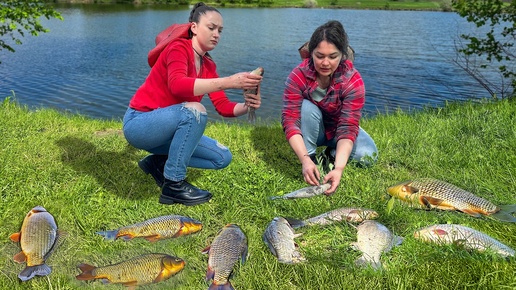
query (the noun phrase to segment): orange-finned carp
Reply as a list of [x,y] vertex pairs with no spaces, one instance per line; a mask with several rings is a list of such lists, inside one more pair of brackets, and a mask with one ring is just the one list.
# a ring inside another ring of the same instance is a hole
[[490,216],[506,222],[516,222],[516,218],[512,214],[516,209],[516,205],[504,206],[499,207],[489,201],[451,184],[439,180],[428,178],[423,178],[404,182],[390,187],[386,190],[391,196],[399,199],[413,206],[428,209],[436,208],[443,210],[455,210],[463,212],[475,217],[480,217],[481,215]]
[[382,265],[380,259],[381,255],[391,250],[395,246],[402,244],[403,238],[392,234],[390,230],[382,224],[373,220],[366,220],[357,226],[357,241],[351,244],[352,248],[361,252],[362,252],[362,256],[357,259],[355,263],[360,266],[370,266],[374,269],[381,269]]
[[213,280],[209,288],[210,290],[215,289],[234,289],[229,280],[230,274],[231,274],[236,263],[240,260],[242,264],[245,263],[248,251],[247,238],[240,228],[235,224],[228,224],[220,230],[212,242],[211,245],[204,249],[202,253],[208,253],[208,269],[206,275],[206,281]]
[[469,250],[477,250],[481,252],[486,251],[492,251],[503,256],[504,257],[515,256],[515,250],[509,247],[497,240],[491,237],[486,234],[471,228],[465,226],[454,224],[439,224],[421,228],[414,233],[415,238],[426,242],[430,242],[438,244],[458,244]]
[[151,242],[154,242],[162,239],[179,237],[195,233],[202,229],[202,223],[196,220],[188,217],[177,215],[168,215],[150,219],[142,222],[120,228],[115,230],[107,231],[100,231],[96,233],[110,240],[114,240],[121,238],[127,241],[137,237],[142,237]]
[[361,208],[349,208],[345,207],[343,208],[339,208],[308,219],[302,220],[291,218],[287,218],[288,221],[293,228],[315,225],[327,225],[336,222],[346,221],[347,222],[359,223],[365,220],[375,219],[379,216],[377,212],[371,209]]
[[[256,118],[255,108],[249,107],[248,108],[248,121],[251,122],[255,122]],[[264,69],[261,67],[259,67],[254,70],[250,72],[251,74],[263,76],[264,72]],[[252,89],[244,90],[244,96],[248,94],[257,94],[257,87],[256,89]]]
[[179,272],[184,268],[185,264],[183,259],[165,254],[154,253],[139,256],[116,264],[106,266],[98,267],[83,263],[77,267],[83,272],[76,276],[76,280],[90,280],[101,279],[105,283],[117,283],[133,289],[137,286],[160,282],[168,279]]
[[305,187],[290,193],[280,196],[276,196],[268,197],[272,200],[277,199],[288,199],[305,198],[309,198],[317,195],[321,195],[332,186],[330,185],[332,184],[326,183],[325,184],[314,186]]
[[293,264],[305,261],[305,259],[298,250],[298,246],[293,239],[303,234],[295,234],[294,230],[286,219],[282,217],[275,217],[268,225],[263,235],[263,240],[270,250],[280,263]]
[[42,206],[35,206],[24,218],[20,232],[11,235],[10,239],[15,242],[20,242],[21,252],[15,255],[13,259],[19,263],[26,262],[26,267],[18,276],[22,281],[26,281],[36,276],[45,276],[51,274],[51,268],[45,262],[57,245],[58,237],[57,226],[53,216]]

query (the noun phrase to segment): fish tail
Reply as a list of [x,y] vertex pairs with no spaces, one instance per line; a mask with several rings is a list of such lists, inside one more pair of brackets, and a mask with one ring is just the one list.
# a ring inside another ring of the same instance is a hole
[[48,265],[44,264],[40,264],[42,265],[32,266],[27,266],[18,276],[22,281],[26,281],[36,276],[45,276],[50,274],[51,273],[51,269]]
[[369,259],[366,255],[362,255],[355,261],[356,265],[364,267],[368,267],[368,266],[376,270],[381,269],[382,267],[382,265],[380,261],[375,261],[371,259]]
[[273,200],[283,198],[282,196],[272,196],[268,198],[271,200]]
[[490,216],[504,222],[516,222],[516,216],[515,218],[514,214],[516,211],[516,205],[503,205],[505,206],[500,206],[500,210],[497,212],[491,215]]
[[302,227],[306,225],[304,221],[298,219],[287,217],[285,217],[285,218],[291,226],[293,228],[297,228]]
[[95,275],[93,275],[93,270],[97,268],[96,267],[85,263],[78,265],[78,268],[83,272],[76,276],[77,281],[78,280],[91,280],[96,279]]
[[112,230],[108,231],[101,231],[95,232],[98,234],[104,237],[105,239],[110,240],[115,240],[117,238],[118,230]]
[[214,283],[213,283],[209,286],[208,290],[235,290],[229,281],[227,283],[222,285],[218,285]]

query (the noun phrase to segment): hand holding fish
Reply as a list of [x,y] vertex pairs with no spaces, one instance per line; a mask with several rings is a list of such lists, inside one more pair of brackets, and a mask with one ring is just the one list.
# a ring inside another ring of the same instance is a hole
[[335,168],[326,174],[323,179],[323,183],[330,183],[331,185],[330,189],[328,189],[325,193],[326,195],[330,195],[334,193],[337,189],[340,184],[341,176],[342,178],[343,169],[339,168]]
[[307,156],[307,157],[302,159],[302,174],[304,178],[305,182],[313,186],[315,186],[319,185],[320,175],[319,169],[318,168],[316,164]]
[[253,74],[249,72],[241,72],[232,75],[228,77],[230,81],[231,85],[226,88],[240,89],[249,90],[253,90],[257,88],[260,84],[262,80],[262,76],[260,75]]

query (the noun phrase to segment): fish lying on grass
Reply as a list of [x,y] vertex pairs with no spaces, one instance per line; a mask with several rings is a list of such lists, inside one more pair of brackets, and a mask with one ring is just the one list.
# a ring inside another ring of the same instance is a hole
[[184,269],[185,263],[183,259],[165,254],[153,253],[140,256],[112,265],[97,267],[83,263],[77,267],[83,272],[76,276],[76,280],[90,280],[101,279],[103,283],[123,284],[133,290],[137,286],[160,282],[168,279]]
[[[249,107],[248,108],[248,121],[251,122],[255,122],[256,118],[255,108]],[[251,70],[251,74],[263,76],[264,72],[264,69],[261,67],[259,67],[252,71]],[[257,89],[247,89],[249,90],[244,90],[244,96],[248,94],[255,94],[257,93]]]
[[287,194],[280,196],[274,196],[270,197],[271,200],[278,199],[288,199],[305,198],[309,198],[318,195],[322,195],[327,190],[331,187],[331,184],[327,183],[324,184],[315,186],[311,186],[303,188]]
[[516,222],[516,218],[512,214],[516,209],[516,205],[503,206],[499,207],[488,201],[456,186],[439,180],[428,178],[424,178],[405,182],[389,187],[387,191],[393,198],[397,198],[415,207],[426,209],[430,209],[435,208],[443,210],[455,210],[466,213],[475,217],[479,217],[482,215],[489,216],[505,222]]
[[298,246],[293,239],[303,234],[295,234],[294,230],[285,218],[281,217],[275,217],[268,225],[263,235],[263,240],[270,250],[280,263],[293,264],[305,261],[305,259],[298,250]]
[[286,218],[291,226],[294,228],[297,228],[305,226],[318,225],[327,225],[336,222],[346,221],[347,222],[359,223],[365,220],[375,219],[379,216],[377,212],[371,209],[361,208],[353,208],[343,207],[322,214],[308,219],[302,220],[291,218]]
[[426,242],[430,242],[438,244],[457,244],[462,246],[468,250],[477,250],[481,252],[486,251],[492,251],[505,257],[511,256],[515,256],[515,250],[509,247],[497,240],[491,237],[486,234],[471,228],[465,226],[454,224],[436,224],[417,230],[414,234],[415,238]]
[[57,244],[58,236],[57,226],[54,218],[46,209],[41,206],[36,206],[28,212],[23,221],[21,231],[10,236],[10,239],[15,242],[20,242],[21,249],[22,251],[15,255],[13,259],[19,263],[26,262],[26,267],[18,276],[22,281],[26,281],[36,276],[45,276],[51,274],[51,268],[45,262],[54,250]]
[[154,242],[162,239],[179,237],[195,233],[202,229],[202,223],[194,219],[188,217],[177,215],[168,215],[147,220],[142,222],[127,226],[114,230],[96,232],[100,235],[109,240],[114,240],[121,238],[127,241],[137,237],[142,237],[151,242]]
[[206,275],[206,281],[213,280],[208,289],[234,289],[229,280],[231,274],[236,263],[240,260],[243,265],[246,260],[248,251],[247,238],[238,225],[234,224],[228,224],[219,231],[209,247],[204,249],[202,253],[208,254],[208,267]]
[[403,238],[392,234],[390,230],[382,224],[373,220],[365,220],[357,226],[357,241],[351,244],[352,248],[363,253],[356,261],[357,266],[369,266],[375,269],[382,269],[383,267],[380,260],[382,254],[390,251],[393,247],[402,244]]

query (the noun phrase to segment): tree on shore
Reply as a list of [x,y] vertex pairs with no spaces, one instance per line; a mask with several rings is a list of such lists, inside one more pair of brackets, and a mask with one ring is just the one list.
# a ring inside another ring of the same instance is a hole
[[48,32],[48,30],[41,25],[39,21],[40,17],[63,19],[61,15],[54,8],[39,0],[8,0],[0,2],[0,51],[5,49],[12,52],[16,52],[12,45],[16,44],[18,45],[22,44],[21,38],[23,38],[27,32],[36,37],[41,32]]
[[[460,37],[467,42],[465,45],[459,45],[456,50],[464,57],[460,60],[456,60],[455,62],[478,81],[493,97],[510,98],[516,96],[516,68],[515,64],[516,56],[516,0],[484,0],[480,1],[476,0],[453,0],[453,7],[458,14],[469,22],[476,25],[479,35],[463,34]],[[501,76],[499,83],[495,84],[486,79],[480,69],[493,69],[498,70]],[[472,64],[471,57],[475,56],[480,57],[485,61],[481,65]]]

